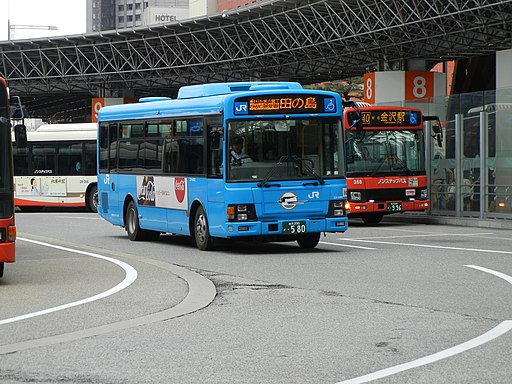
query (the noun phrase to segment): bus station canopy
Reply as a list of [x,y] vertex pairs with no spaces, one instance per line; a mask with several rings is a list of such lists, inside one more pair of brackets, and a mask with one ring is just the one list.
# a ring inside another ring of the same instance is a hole
[[489,54],[512,47],[512,1],[484,0],[457,1],[453,0],[316,0],[277,0],[263,2],[213,15],[154,26],[69,36],[0,42],[0,75],[6,78],[13,94],[21,96],[32,116],[58,118],[90,110],[91,97],[154,96],[174,96],[180,86],[200,83],[255,80],[276,80],[297,81],[304,84],[349,78],[376,70],[404,70],[411,59],[423,60],[427,67],[444,61]]

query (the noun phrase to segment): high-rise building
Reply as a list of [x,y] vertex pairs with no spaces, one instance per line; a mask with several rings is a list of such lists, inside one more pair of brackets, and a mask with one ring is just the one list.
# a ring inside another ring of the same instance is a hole
[[95,32],[107,30],[128,28],[168,23],[177,20],[185,19],[189,17],[189,0],[87,0],[87,32]]

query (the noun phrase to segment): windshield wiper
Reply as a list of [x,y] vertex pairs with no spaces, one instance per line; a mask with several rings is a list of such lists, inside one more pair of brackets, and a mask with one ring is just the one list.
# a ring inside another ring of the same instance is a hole
[[[290,155],[291,159],[300,167],[301,166],[318,180],[320,184],[325,184],[325,182],[321,176],[317,174],[315,170],[314,169],[314,165],[313,160],[309,159],[304,159],[299,156],[295,155]],[[311,166],[306,162],[311,162]]]
[[[384,163],[388,163],[390,170],[395,170],[394,166],[398,166],[403,170],[405,170],[407,175],[411,175],[411,170],[400,160],[394,156],[387,156],[389,157],[384,157],[379,163],[375,170],[371,173],[371,176],[375,176],[377,173],[381,168]],[[393,162],[389,162],[393,158],[394,158],[398,161]]]
[[261,188],[263,187],[267,187],[269,185],[267,184],[270,178],[278,167],[284,163],[282,163],[283,157],[281,157],[277,163],[269,170],[263,179],[263,180],[258,183],[257,186]]
[[314,162],[310,159],[304,159],[299,156],[295,155],[286,155],[281,157],[277,163],[268,171],[263,180],[258,183],[258,187],[267,187],[268,185],[267,183],[277,168],[284,163],[290,161],[294,163],[297,167],[301,167],[316,178],[320,184],[325,184],[324,180],[321,176],[317,174],[313,167],[308,164],[307,165],[307,161]]
[[401,162],[397,162],[396,165],[400,167],[404,170],[407,175],[411,175],[412,173],[412,171],[408,168],[404,162],[400,161]]

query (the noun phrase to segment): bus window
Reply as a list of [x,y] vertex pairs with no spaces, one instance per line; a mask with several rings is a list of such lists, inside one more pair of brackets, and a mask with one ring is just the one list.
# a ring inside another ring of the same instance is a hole
[[82,143],[64,143],[58,143],[57,148],[57,162],[59,175],[70,175],[83,174],[82,163]]
[[55,146],[44,145],[40,144],[33,144],[32,147],[32,170],[31,170],[33,174],[54,174],[56,170],[55,167],[55,158],[56,150]]
[[223,139],[223,132],[222,119],[219,115],[215,117],[208,117],[206,120],[206,124],[208,132],[207,138],[208,140],[208,149],[207,151],[208,155],[208,175],[214,177],[222,177],[222,161],[223,149],[222,145]]
[[86,175],[93,174],[97,173],[96,172],[96,145],[93,143],[85,143],[84,146],[83,168],[85,172]]
[[16,141],[13,145],[13,150],[14,172],[15,175],[26,176],[30,174],[29,172],[28,157],[29,150],[28,146],[23,147],[19,147]]

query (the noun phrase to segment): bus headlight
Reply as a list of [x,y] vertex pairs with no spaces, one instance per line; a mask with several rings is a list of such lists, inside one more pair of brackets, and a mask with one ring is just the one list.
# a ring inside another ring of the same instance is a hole
[[241,221],[256,221],[257,219],[254,204],[230,204],[227,208],[227,217],[228,221],[234,222]]
[[14,226],[9,226],[7,232],[7,241],[10,242],[14,242],[16,239],[16,227]]
[[351,191],[350,194],[350,200],[353,201],[361,201],[361,192],[359,191]]
[[345,203],[345,201],[339,200],[330,201],[329,209],[329,213],[328,216],[331,217],[341,217],[346,216]]

